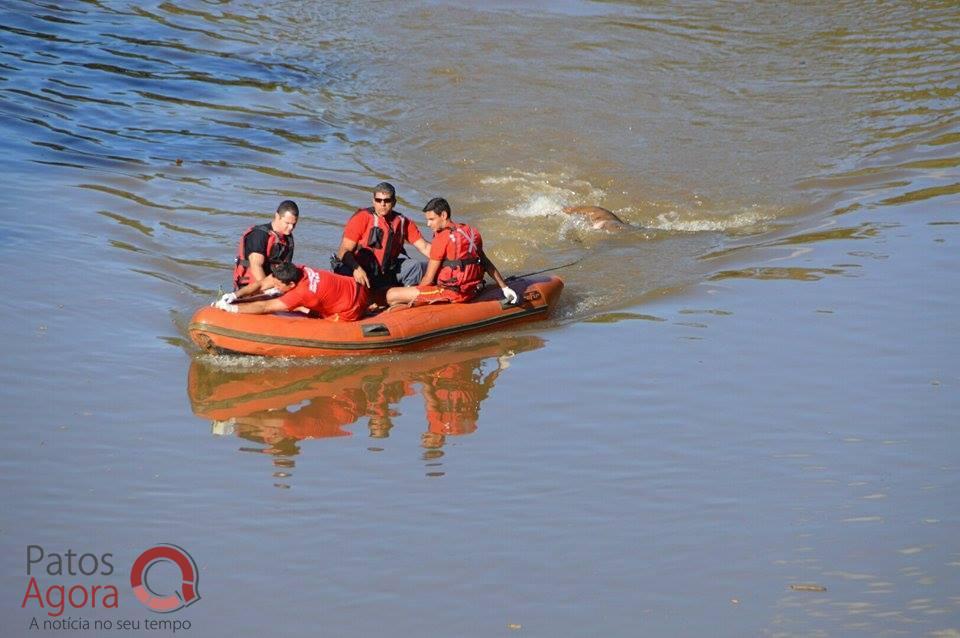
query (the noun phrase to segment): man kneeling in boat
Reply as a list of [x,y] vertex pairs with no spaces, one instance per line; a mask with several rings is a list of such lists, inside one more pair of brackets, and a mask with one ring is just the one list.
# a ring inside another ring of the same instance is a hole
[[238,245],[234,273],[234,290],[238,289],[253,281],[261,280],[272,272],[272,268],[278,264],[292,262],[294,251],[294,242],[293,231],[299,219],[299,209],[296,203],[290,200],[284,200],[277,208],[272,222],[264,224],[252,226],[243,233]]
[[[351,277],[336,274],[318,269],[286,263],[274,265],[271,274],[261,280],[252,282],[235,292],[223,295],[213,306],[230,313],[263,314],[298,310],[305,311],[310,315],[341,321],[355,321],[362,317],[368,305],[368,291]],[[275,298],[237,303],[251,297],[280,294]]]
[[484,254],[480,233],[470,225],[454,223],[451,219],[451,208],[444,198],[433,198],[423,208],[427,225],[434,233],[426,272],[418,286],[390,288],[387,293],[387,302],[391,305],[407,304],[420,305],[441,302],[457,303],[469,301],[482,290],[484,273],[490,274],[502,291],[505,298],[510,304],[517,304],[518,294],[510,288],[496,267]]

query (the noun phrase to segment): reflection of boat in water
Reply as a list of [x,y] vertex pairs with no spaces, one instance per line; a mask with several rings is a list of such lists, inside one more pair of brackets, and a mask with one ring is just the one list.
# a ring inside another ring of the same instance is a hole
[[352,434],[348,427],[366,417],[369,437],[386,439],[393,425],[392,418],[399,415],[396,407],[403,398],[421,392],[426,404],[427,426],[422,441],[424,447],[435,448],[442,446],[446,436],[468,434],[476,430],[482,401],[487,398],[499,374],[508,366],[507,359],[517,353],[541,348],[544,340],[534,336],[515,336],[466,346],[458,350],[424,352],[392,360],[329,365],[295,366],[254,371],[225,368],[200,360],[193,360],[188,376],[188,392],[194,413],[213,422],[213,433],[223,435],[233,434],[269,447],[257,451],[281,455],[296,455],[299,440],[348,436]]
[[188,328],[191,339],[204,350],[213,352],[222,351],[268,356],[311,357],[329,355],[385,353],[418,349],[454,336],[545,318],[559,300],[564,283],[557,277],[512,279],[510,285],[521,296],[519,305],[504,305],[500,291],[496,287],[488,288],[470,303],[429,305],[388,311],[354,322],[341,322],[309,318],[297,313],[265,315],[233,314],[209,307],[202,308],[195,313]]

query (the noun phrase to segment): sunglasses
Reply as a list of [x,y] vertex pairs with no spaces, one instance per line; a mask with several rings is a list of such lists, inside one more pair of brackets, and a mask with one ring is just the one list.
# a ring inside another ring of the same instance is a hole
[[391,198],[378,198],[374,197],[374,201],[378,203],[389,203],[395,201]]

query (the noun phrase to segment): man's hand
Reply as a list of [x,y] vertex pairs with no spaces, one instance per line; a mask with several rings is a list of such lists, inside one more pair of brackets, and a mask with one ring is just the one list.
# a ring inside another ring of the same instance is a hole
[[227,304],[231,304],[235,302],[237,298],[236,292],[231,292],[226,294],[222,295],[218,302],[222,302]]
[[224,311],[232,313],[238,313],[240,308],[236,305],[225,301],[221,298],[222,299],[215,303],[215,307]]
[[353,270],[353,278],[360,284],[367,288],[370,288],[370,282],[367,274],[362,267],[358,266]]
[[510,304],[515,306],[518,302],[518,296],[515,291],[508,287],[502,287],[501,289],[505,299]]

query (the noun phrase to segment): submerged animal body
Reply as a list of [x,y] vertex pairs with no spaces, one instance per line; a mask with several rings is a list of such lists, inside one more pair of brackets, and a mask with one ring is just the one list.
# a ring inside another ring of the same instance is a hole
[[563,209],[563,212],[568,215],[580,217],[586,220],[594,229],[614,232],[623,230],[628,228],[628,224],[622,221],[619,217],[609,210],[598,206],[583,206],[579,207],[568,207]]

